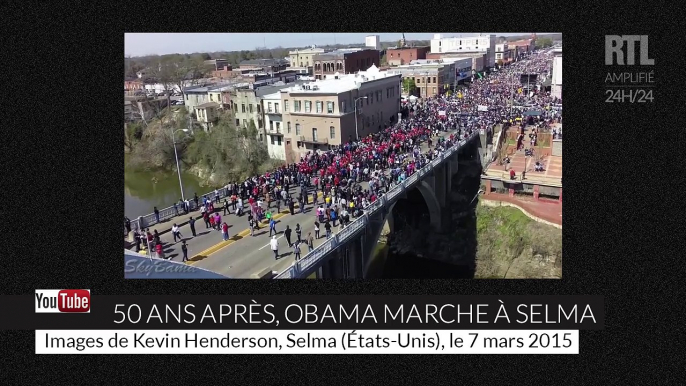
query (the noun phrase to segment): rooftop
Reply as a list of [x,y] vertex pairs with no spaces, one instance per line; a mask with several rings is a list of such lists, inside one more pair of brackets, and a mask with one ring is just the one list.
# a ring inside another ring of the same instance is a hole
[[531,44],[532,40],[533,39],[523,39],[525,40],[512,41],[507,43],[508,45],[519,46],[527,46]]
[[387,72],[380,72],[376,66],[372,65],[367,71],[362,71],[356,74],[343,74],[327,75],[326,79],[313,82],[309,81],[302,84],[287,88],[282,90],[282,92],[297,93],[305,93],[338,94],[359,88],[363,83],[370,82],[375,80],[394,77],[400,75]]
[[281,98],[281,93],[279,92],[274,92],[276,93],[267,94],[262,97],[265,100],[280,100]]
[[366,48],[350,48],[346,49],[339,49],[334,51],[323,53],[316,56],[320,58],[333,57],[342,57],[348,54],[364,51],[375,51],[377,50]]
[[405,46],[403,47],[390,47],[386,50],[402,50],[421,49],[430,49],[430,46]]
[[247,60],[240,62],[240,66],[266,66],[283,65],[288,64],[288,61],[287,61],[283,59],[256,59],[252,60]]
[[289,55],[296,54],[302,54],[319,53],[323,53],[326,51],[322,48],[317,48],[314,46],[302,49],[298,49],[289,52]]

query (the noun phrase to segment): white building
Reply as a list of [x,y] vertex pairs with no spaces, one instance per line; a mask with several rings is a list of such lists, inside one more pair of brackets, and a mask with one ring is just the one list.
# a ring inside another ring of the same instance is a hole
[[504,43],[500,44],[496,44],[495,53],[495,59],[496,63],[500,60],[504,61],[502,62],[507,62],[509,58],[509,48],[507,43]]
[[264,112],[264,119],[267,136],[267,140],[268,152],[271,158],[286,160],[286,156],[284,143],[283,122],[282,117],[281,94],[279,91],[274,93],[265,95],[262,98],[262,108]]
[[289,52],[290,64],[291,67],[313,67],[314,63],[313,57],[317,55],[325,53],[325,50],[321,48],[316,48],[314,45],[309,48],[303,49],[298,49]]
[[495,59],[496,39],[496,35],[481,35],[470,37],[444,37],[440,34],[435,34],[433,39],[431,41],[431,53],[448,53],[473,52],[475,51],[487,53],[487,63],[484,65],[491,68],[495,66]]
[[552,74],[551,95],[558,98],[562,99],[562,48],[553,50],[554,54],[552,70]]
[[372,36],[367,36],[365,39],[365,46],[376,50],[380,50],[380,39],[379,35],[370,35]]

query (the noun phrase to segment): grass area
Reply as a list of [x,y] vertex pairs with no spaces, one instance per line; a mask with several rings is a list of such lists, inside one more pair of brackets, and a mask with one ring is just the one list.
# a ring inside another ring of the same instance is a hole
[[477,211],[477,236],[478,244],[476,278],[561,278],[562,246],[561,233],[559,229],[533,221],[518,209],[509,207],[493,207],[478,206]]

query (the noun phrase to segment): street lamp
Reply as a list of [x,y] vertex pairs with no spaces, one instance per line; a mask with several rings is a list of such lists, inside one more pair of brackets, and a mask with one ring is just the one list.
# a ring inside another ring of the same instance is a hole
[[355,105],[355,121],[356,137],[356,141],[359,141],[358,125],[357,108],[358,100],[362,99],[366,99],[369,97],[365,96],[363,96],[355,99],[354,103]]
[[185,199],[180,170],[178,156],[175,140],[174,135],[177,131],[182,131],[187,133],[191,130],[187,129],[177,129],[176,131],[172,130],[172,139],[174,148],[176,164],[177,168],[177,172],[179,180],[181,195],[182,200],[185,201]]

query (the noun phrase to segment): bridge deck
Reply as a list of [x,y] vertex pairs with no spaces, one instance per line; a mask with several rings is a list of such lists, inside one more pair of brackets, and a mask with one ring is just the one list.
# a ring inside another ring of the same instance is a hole
[[[282,212],[276,215],[279,244],[280,259],[275,261],[273,253],[268,245],[270,237],[268,228],[265,224],[261,230],[256,232],[256,236],[251,238],[247,224],[247,214],[240,218],[232,214],[222,217],[222,221],[226,221],[229,226],[229,233],[232,238],[228,241],[222,241],[220,232],[211,229],[207,230],[204,223],[200,220],[196,221],[195,226],[199,236],[193,238],[188,225],[184,224],[181,228],[181,233],[188,244],[188,257],[203,255],[190,264],[234,278],[250,278],[262,271],[269,268],[278,271],[285,269],[293,263],[294,259],[292,248],[288,248],[283,232],[287,224],[293,230],[291,240],[296,240],[295,227],[297,223],[303,228],[302,237],[305,238],[310,231],[314,235],[314,227],[315,217],[310,192],[310,205],[306,205],[304,214],[299,214],[297,210],[295,215],[291,216],[286,208],[282,207]],[[172,233],[166,233],[160,236],[164,246],[165,256],[175,261],[182,261],[181,242],[174,243]],[[326,241],[325,236],[325,231],[322,224],[320,233],[322,237],[314,242],[315,247]],[[308,253],[307,247],[303,244],[301,248],[303,258]],[[421,143],[422,152],[426,152],[428,148],[427,143]],[[451,131],[446,133],[440,133],[439,136],[449,136],[455,132]],[[293,187],[290,194],[294,194],[300,187]],[[368,183],[362,182],[363,188],[368,189]],[[333,234],[338,233],[338,227],[332,229]],[[320,197],[319,204],[323,203]]]

